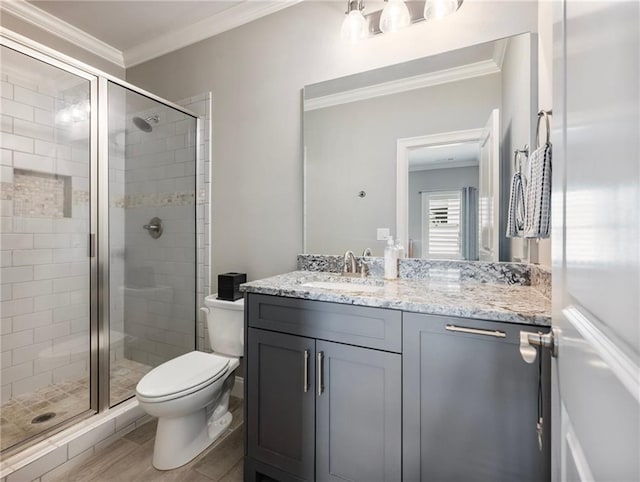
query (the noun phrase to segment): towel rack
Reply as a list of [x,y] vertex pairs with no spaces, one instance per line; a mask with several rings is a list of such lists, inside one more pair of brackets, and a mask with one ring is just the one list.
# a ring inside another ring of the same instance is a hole
[[522,149],[515,149],[514,152],[514,172],[521,172],[522,164],[521,154],[525,156],[525,160],[529,155],[529,145],[525,144]]
[[539,134],[540,130],[540,124],[543,117],[545,119],[546,129],[546,139],[545,143],[550,145],[550,123],[549,118],[552,114],[552,110],[540,110],[537,115],[536,140],[536,147],[540,147],[540,138]]

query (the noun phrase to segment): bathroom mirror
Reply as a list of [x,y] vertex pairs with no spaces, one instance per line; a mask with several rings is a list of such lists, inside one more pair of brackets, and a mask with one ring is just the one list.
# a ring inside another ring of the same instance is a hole
[[[304,252],[314,254],[340,254],[350,249],[359,254],[371,247],[374,256],[382,256],[387,232],[403,244],[409,256],[431,259],[458,259],[496,261],[526,261],[528,249],[524,240],[505,236],[510,184],[514,171],[514,151],[535,143],[535,121],[537,101],[537,43],[533,33],[519,35],[328,81],[305,86],[303,100],[304,174]],[[526,163],[526,156],[521,156],[517,163]]]

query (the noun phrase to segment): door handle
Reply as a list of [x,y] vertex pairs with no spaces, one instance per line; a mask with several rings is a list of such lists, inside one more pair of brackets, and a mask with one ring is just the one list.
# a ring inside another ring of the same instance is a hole
[[558,357],[558,347],[559,335],[555,326],[550,332],[545,334],[540,332],[537,333],[525,331],[520,331],[520,352],[524,361],[530,364],[534,362],[537,356],[537,347],[549,349],[552,357]]
[[324,386],[323,363],[324,354],[321,350],[317,355],[317,362],[318,366],[317,370],[318,374],[318,396],[321,396],[324,390]]
[[307,393],[310,387],[309,386],[309,361],[310,353],[308,349],[307,348],[304,352],[304,393]]

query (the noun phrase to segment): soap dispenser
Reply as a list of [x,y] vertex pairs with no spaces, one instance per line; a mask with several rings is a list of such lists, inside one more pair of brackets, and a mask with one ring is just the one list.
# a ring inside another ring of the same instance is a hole
[[384,251],[384,278],[388,280],[393,280],[397,279],[398,275],[398,252],[393,239],[390,235],[387,239],[387,245]]
[[399,260],[405,258],[405,249],[403,244],[398,240],[396,240],[396,245],[395,245],[397,252],[397,257]]

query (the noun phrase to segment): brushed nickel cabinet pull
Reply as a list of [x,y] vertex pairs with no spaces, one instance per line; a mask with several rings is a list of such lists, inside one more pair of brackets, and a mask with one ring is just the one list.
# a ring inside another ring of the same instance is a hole
[[506,333],[502,331],[496,330],[489,330],[479,329],[464,327],[459,327],[455,325],[449,324],[445,326],[447,331],[464,333],[471,334],[489,336],[500,338],[506,338]]
[[317,354],[318,371],[317,369],[318,377],[318,396],[321,396],[324,390],[323,369],[323,353],[322,351]]
[[304,351],[304,393],[307,393],[310,387],[309,386],[309,358],[310,354],[308,349],[307,349],[305,350]]

